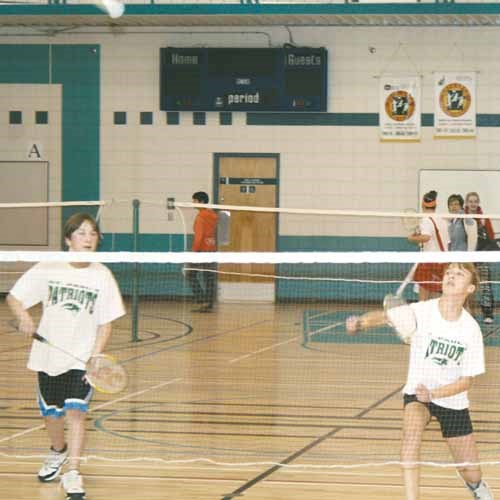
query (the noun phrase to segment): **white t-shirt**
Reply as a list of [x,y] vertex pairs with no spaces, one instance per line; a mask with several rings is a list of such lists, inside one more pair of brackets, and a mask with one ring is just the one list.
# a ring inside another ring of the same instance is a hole
[[[423,244],[423,251],[440,251],[442,250],[439,244],[434,225],[430,217],[426,217],[420,220],[420,233],[424,235],[429,235],[431,239]],[[448,225],[445,219],[438,217],[432,217],[439,231],[440,236],[444,251],[447,251],[449,247],[449,240]]]
[[[124,315],[125,311],[117,283],[109,269],[100,263],[91,263],[88,267],[78,268],[68,263],[45,262],[34,265],[18,280],[10,292],[27,309],[43,301],[43,312],[37,332],[51,342],[86,362],[91,355],[96,339],[98,327],[108,323]],[[34,340],[28,363],[28,368],[35,371],[42,371],[52,376],[56,376],[72,369],[85,369],[85,365],[60,351],[44,343]]]
[[[485,372],[484,349],[482,336],[479,325],[471,315],[464,309],[457,321],[448,321],[443,318],[438,308],[439,298],[409,305],[415,313],[417,321],[417,330],[412,338],[407,382],[402,391],[407,394],[415,394],[417,385],[422,384],[430,390],[455,382],[461,377],[473,377]],[[431,400],[436,404],[443,407],[460,410],[470,406],[466,390],[453,396]]]

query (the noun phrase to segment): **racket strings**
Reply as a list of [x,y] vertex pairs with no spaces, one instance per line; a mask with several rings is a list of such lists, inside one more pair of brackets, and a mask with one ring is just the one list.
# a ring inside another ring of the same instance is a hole
[[394,329],[404,343],[410,343],[413,336],[417,328],[417,323],[415,313],[409,304],[398,295],[388,295],[384,300],[384,312],[389,323]]
[[109,393],[117,393],[121,391],[126,387],[128,380],[127,374],[124,368],[112,357],[104,355],[92,357],[89,363],[90,365],[87,374],[88,382],[95,387],[98,391]]
[[408,215],[401,218],[402,226],[407,230],[410,235],[416,233],[419,228],[420,224],[420,219],[414,215],[418,213],[413,209],[408,209],[404,211]]

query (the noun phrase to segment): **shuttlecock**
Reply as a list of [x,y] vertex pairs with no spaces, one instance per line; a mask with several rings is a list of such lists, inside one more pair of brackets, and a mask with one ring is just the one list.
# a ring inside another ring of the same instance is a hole
[[121,1],[117,0],[100,0],[97,4],[100,8],[106,12],[110,17],[114,19],[122,16],[125,10],[125,6]]

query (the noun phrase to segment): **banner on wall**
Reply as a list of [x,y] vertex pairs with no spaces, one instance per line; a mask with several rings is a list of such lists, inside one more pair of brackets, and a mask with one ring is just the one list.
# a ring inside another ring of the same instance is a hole
[[443,138],[450,137],[458,138],[456,137],[468,138],[476,136],[476,76],[475,72],[455,72],[438,73],[434,73],[435,102],[434,109],[434,137],[439,137]]
[[379,127],[380,131],[380,140],[385,141],[419,141],[421,136],[421,78],[418,76],[408,76],[404,77],[390,76],[381,76],[379,93],[380,97]]

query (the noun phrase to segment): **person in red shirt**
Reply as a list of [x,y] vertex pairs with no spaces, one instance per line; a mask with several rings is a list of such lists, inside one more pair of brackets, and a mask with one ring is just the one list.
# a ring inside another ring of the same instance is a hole
[[[212,312],[215,299],[216,283],[216,267],[214,263],[208,263],[204,264],[198,263],[195,265],[191,265],[187,274],[187,278],[193,292],[194,301],[200,306],[194,312]],[[192,252],[216,252],[216,230],[218,217],[214,210],[206,208],[200,207],[194,222],[193,233]],[[200,204],[205,204],[209,203],[209,197],[207,193],[200,191],[194,193],[192,197],[193,203]]]

